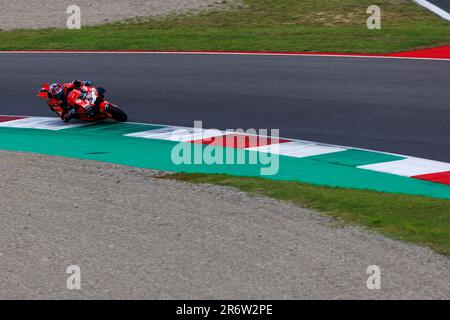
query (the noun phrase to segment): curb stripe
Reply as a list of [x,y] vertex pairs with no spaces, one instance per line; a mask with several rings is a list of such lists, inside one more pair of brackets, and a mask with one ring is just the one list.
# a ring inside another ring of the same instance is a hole
[[293,52],[249,51],[172,51],[138,50],[97,51],[95,50],[29,50],[0,51],[0,54],[153,54],[176,55],[239,55],[262,56],[303,56],[308,57],[359,58],[382,59],[399,59],[422,60],[433,60],[446,61],[450,60],[450,45],[426,49],[384,54],[345,53],[321,52]]
[[205,144],[213,146],[219,146],[243,149],[255,148],[256,147],[265,146],[289,142],[290,140],[275,138],[253,135],[234,133],[220,136],[212,137],[203,137],[199,139],[193,139],[189,142],[196,144]]
[[169,126],[163,128],[127,134],[124,136],[132,137],[149,139],[166,140],[180,142],[187,142],[192,140],[201,139],[205,139],[218,136],[221,136],[226,132],[218,130],[212,130],[193,128],[186,128],[173,126]]
[[445,171],[447,172],[441,172],[423,175],[413,176],[412,178],[429,181],[432,182],[439,183],[443,184],[450,185],[450,171]]
[[299,158],[314,156],[325,154],[333,153],[347,150],[346,148],[335,146],[331,146],[323,145],[311,142],[301,141],[292,141],[284,143],[276,145],[278,146],[272,145],[250,148],[247,150],[268,153],[272,153],[287,156]]
[[[277,138],[247,134],[232,133],[215,129],[194,128],[156,124],[134,123],[120,124],[105,122],[82,122],[66,124],[57,118],[49,117],[0,116],[0,127],[34,129],[57,131],[67,129],[80,130],[77,134],[83,132],[98,132],[105,131],[117,132],[118,136],[160,140],[167,140],[175,142],[186,142],[208,144],[218,146],[240,148],[249,151],[278,154],[292,158],[303,158],[324,163],[343,166],[418,179],[440,184],[450,185],[450,163],[436,161],[370,150],[293,139]],[[227,141],[230,136],[234,136],[231,146]],[[76,129],[85,125],[86,129]],[[148,130],[135,132],[144,128]]]
[[[252,151],[277,154],[295,158],[308,158],[328,163],[354,167],[361,169],[402,176],[434,182],[447,184],[447,175],[443,175],[439,172],[447,172],[450,168],[450,164],[442,162],[394,154],[334,145],[323,144],[309,141],[279,138],[275,142],[266,137],[240,134],[245,138],[237,138],[238,134],[226,134],[226,132],[214,129],[204,129],[173,126],[168,126],[163,128],[127,134],[124,136],[150,139],[197,143],[217,146],[232,147]],[[226,139],[231,136],[235,136],[230,142]]]
[[55,118],[31,117],[23,117],[16,119],[8,120],[0,123],[0,127],[23,128],[37,129],[48,130],[62,130],[77,127],[89,125],[92,123],[80,122],[76,122],[69,124],[65,123],[59,119]]
[[27,117],[23,117],[7,116],[0,116],[0,123],[16,120],[23,119]]
[[375,164],[361,166],[358,168],[364,169],[387,173],[405,176],[410,177],[429,174],[446,171],[450,171],[450,164],[442,162],[411,157],[407,157],[406,159],[394,161]]

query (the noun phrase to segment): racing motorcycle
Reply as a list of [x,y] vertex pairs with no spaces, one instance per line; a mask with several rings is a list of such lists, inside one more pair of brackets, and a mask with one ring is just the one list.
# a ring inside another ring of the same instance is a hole
[[[52,100],[48,101],[51,109],[60,115],[68,112],[72,113],[71,118],[79,119],[87,121],[100,121],[108,119],[113,119],[120,122],[126,122],[128,118],[126,113],[117,106],[105,100],[104,95],[105,90],[102,88],[96,88],[89,86],[81,86],[80,88],[76,88],[70,91],[67,97],[67,104],[70,106],[62,106],[57,103],[51,103]],[[48,83],[45,83],[37,95],[46,100],[48,99],[48,94],[50,87]]]

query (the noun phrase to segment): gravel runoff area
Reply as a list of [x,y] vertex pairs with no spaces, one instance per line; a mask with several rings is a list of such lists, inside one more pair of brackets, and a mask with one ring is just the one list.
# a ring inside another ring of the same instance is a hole
[[27,29],[58,28],[66,28],[66,21],[69,16],[66,12],[67,8],[72,5],[78,5],[81,10],[81,22],[82,26],[93,25],[113,22],[135,17],[156,16],[162,16],[173,13],[175,14],[214,9],[223,9],[232,7],[241,1],[237,0],[125,0],[30,0],[24,1],[0,0],[0,30]]
[[[91,299],[95,298],[146,299],[355,299],[450,299],[450,260],[425,248],[389,239],[357,227],[341,227],[329,218],[293,205],[265,198],[251,196],[232,188],[207,185],[196,185],[155,177],[159,172],[87,161],[0,151],[0,198],[1,204],[0,231],[0,299]],[[73,264],[81,268],[81,290],[68,290],[66,269]],[[381,269],[381,290],[367,289],[368,265],[378,265]]]

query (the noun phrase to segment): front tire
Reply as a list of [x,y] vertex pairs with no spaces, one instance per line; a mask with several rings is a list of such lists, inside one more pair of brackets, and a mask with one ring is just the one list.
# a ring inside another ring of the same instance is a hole
[[114,120],[121,122],[126,122],[128,118],[127,114],[117,107],[115,106],[109,105],[107,112],[111,115]]

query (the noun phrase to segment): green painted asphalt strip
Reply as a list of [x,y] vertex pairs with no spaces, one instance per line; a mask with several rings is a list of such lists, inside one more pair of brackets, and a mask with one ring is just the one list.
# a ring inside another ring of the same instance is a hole
[[362,150],[351,149],[346,151],[342,152],[331,153],[310,157],[310,159],[325,162],[332,164],[355,167],[360,166],[378,163],[400,160],[405,159],[404,157],[382,153],[375,152]]
[[[173,141],[146,139],[122,136],[123,134],[139,131],[160,128],[159,126],[118,124],[94,125],[57,131],[32,129],[0,128],[0,149],[11,151],[31,152],[41,154],[93,160],[150,169],[191,173],[214,173],[247,176],[260,176],[261,169],[268,166],[260,163],[254,165],[222,164],[184,164],[178,165],[174,164],[171,157],[173,148],[179,143]],[[284,156],[279,156],[279,170],[277,174],[263,177],[267,179],[297,181],[335,187],[353,188],[387,192],[429,196],[439,198],[450,199],[450,186],[356,168],[356,165],[379,162],[379,160],[392,161],[391,156],[380,153],[355,150],[351,150],[322,156],[296,158]],[[234,154],[239,151],[235,149],[184,143],[185,148],[218,152],[225,151]],[[254,151],[242,151],[247,157],[256,155]],[[351,154],[358,157],[354,161],[350,159]]]
[[76,127],[59,131],[62,132],[69,130],[70,134],[83,135],[111,135],[119,137],[131,133],[140,132],[144,131],[158,129],[166,126],[158,125],[143,124],[125,123],[102,122],[96,123],[80,127]]

